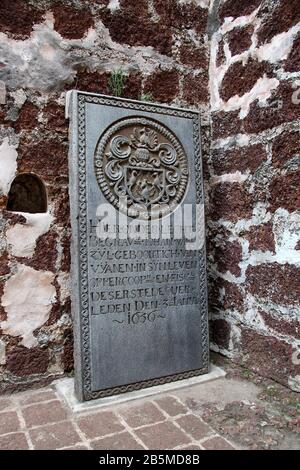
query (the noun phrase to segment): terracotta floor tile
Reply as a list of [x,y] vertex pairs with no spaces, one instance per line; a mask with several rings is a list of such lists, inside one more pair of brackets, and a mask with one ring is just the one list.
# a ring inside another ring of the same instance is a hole
[[146,427],[136,430],[135,432],[148,448],[152,450],[161,449],[165,449],[169,450],[181,445],[187,444],[191,442],[190,438],[187,436],[171,422],[165,422]]
[[199,418],[193,415],[187,415],[177,419],[176,421],[182,429],[192,436],[195,440],[200,440],[213,433],[212,429]]
[[163,414],[155,405],[150,402],[146,402],[146,403],[121,409],[120,408],[119,413],[124,419],[129,426],[133,428],[139,427],[145,425],[153,424],[160,421],[163,421],[165,418]]
[[63,447],[72,446],[76,444],[81,442],[81,439],[71,422],[65,421],[66,422],[57,423],[49,425],[36,428],[29,431],[31,439],[35,449],[58,449]]
[[19,419],[16,412],[14,411],[6,411],[8,412],[4,412],[0,413],[0,435],[12,432],[18,431],[20,428],[20,424]]
[[123,433],[116,434],[112,436],[93,441],[91,443],[92,448],[96,450],[135,450],[144,449],[133,437],[130,433],[126,432],[121,432]]
[[4,436],[0,436],[0,450],[25,450],[29,449],[29,448],[25,434],[21,432],[17,432],[19,433],[12,433]]
[[180,414],[184,414],[184,413],[188,412],[188,409],[183,405],[174,397],[170,396],[167,396],[156,400],[156,403],[167,413],[171,416],[174,417]]
[[35,404],[22,408],[23,417],[24,417],[26,425],[29,428],[33,426],[43,425],[46,424],[65,420],[67,417],[67,413],[61,402],[59,400],[55,400],[44,403]]
[[124,430],[124,426],[120,422],[116,415],[113,413],[108,411],[104,411],[93,414],[87,415],[82,417],[77,420],[78,425],[82,431],[88,439],[93,439],[97,437],[102,437],[106,435],[118,432]]

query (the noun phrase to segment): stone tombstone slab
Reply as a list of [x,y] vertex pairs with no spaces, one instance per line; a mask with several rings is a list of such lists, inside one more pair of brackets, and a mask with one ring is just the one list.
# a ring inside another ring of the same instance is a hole
[[[200,118],[197,112],[145,102],[134,101],[72,90],[67,97],[67,111],[70,118],[70,192],[72,235],[72,306],[74,318],[75,348],[75,390],[79,400],[87,400],[135,390],[207,373],[209,369],[206,276],[204,233],[202,169],[200,142]],[[195,236],[201,234],[200,241],[194,242]]]

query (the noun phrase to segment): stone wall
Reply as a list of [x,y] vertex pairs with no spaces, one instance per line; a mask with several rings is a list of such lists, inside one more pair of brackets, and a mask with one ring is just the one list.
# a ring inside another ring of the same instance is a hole
[[[274,379],[299,389],[299,359],[297,355],[299,340],[299,269],[296,264],[300,257],[299,226],[299,131],[300,81],[299,64],[300,12],[298,0],[267,1],[151,0],[14,0],[3,0],[0,5],[0,177],[1,230],[0,251],[0,393],[42,384],[72,370],[72,324],[69,295],[70,237],[68,197],[68,124],[64,117],[65,92],[72,88],[111,94],[110,78],[113,71],[122,68],[126,76],[124,96],[135,99],[150,92],[155,101],[199,109],[202,113],[204,166],[207,206],[211,331],[212,348]],[[48,194],[48,212],[43,214],[17,214],[6,210],[7,196],[14,176],[29,171],[43,179]]]
[[212,349],[219,351],[251,369],[300,391],[300,319],[299,305],[300,293],[300,173],[299,169],[300,155],[299,131],[300,127],[300,4],[299,0],[259,1],[227,0],[212,12],[214,19],[211,40],[209,73],[212,141],[207,166],[209,191],[208,216],[208,253],[211,281],[210,301],[212,316]]

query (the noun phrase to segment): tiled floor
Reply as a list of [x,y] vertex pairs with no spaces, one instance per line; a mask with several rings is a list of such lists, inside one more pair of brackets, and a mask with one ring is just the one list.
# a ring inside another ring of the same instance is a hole
[[119,404],[111,404],[104,408],[94,408],[87,411],[73,412],[56,392],[56,388],[52,386],[42,389],[0,397],[0,449],[83,449],[87,450],[178,449],[198,450],[213,449],[300,449],[300,422],[299,393],[294,392],[281,385],[261,377],[246,369],[241,368],[217,354],[214,359],[218,365],[227,371],[226,377],[208,382],[174,390],[170,392]]
[[149,449],[234,449],[232,445],[217,433],[192,411],[176,394],[160,395],[115,406],[83,413],[72,413],[57,394],[54,388],[49,387],[41,390],[17,394],[7,398],[0,398],[0,449],[88,449],[107,450],[116,449],[120,450]]

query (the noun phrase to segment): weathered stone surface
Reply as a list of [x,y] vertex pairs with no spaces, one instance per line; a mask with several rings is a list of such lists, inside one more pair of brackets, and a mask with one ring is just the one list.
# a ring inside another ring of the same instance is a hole
[[2,210],[6,209],[7,201],[8,200],[7,196],[2,195],[1,197],[0,195],[0,209]]
[[280,135],[273,141],[272,152],[272,162],[274,166],[280,168],[286,166],[289,160],[295,157],[300,158],[300,132],[285,132]]
[[69,39],[80,39],[87,33],[88,29],[92,27],[94,23],[91,13],[88,9],[84,8],[76,10],[75,8],[67,5],[63,2],[59,2],[54,5],[51,9],[54,15],[54,27],[57,32],[61,34],[64,38]]
[[242,360],[243,364],[263,376],[276,378],[276,380],[287,385],[289,376],[294,376],[299,373],[299,365],[292,364],[292,356],[294,352],[294,348],[290,344],[271,336],[265,336],[258,333],[254,330],[245,328],[242,332],[242,349],[244,354]]
[[218,47],[216,59],[216,66],[218,67],[222,65],[225,61],[226,58],[224,48],[224,42],[223,38],[219,41],[218,46]]
[[[16,95],[18,103],[17,107],[21,106],[23,99],[22,95],[25,89],[42,93],[48,93],[54,91],[58,91],[62,92],[74,77],[74,59],[71,59],[72,53],[68,47],[62,45],[62,39],[49,27],[50,13],[48,12],[47,16],[48,20],[48,24],[38,25],[29,39],[20,43],[16,43],[4,35],[2,38],[0,47],[1,51],[1,57],[5,58],[0,70],[0,80],[5,82],[8,90],[16,91]],[[11,106],[7,118],[14,120],[16,111]],[[41,104],[41,101],[37,101],[36,104]]]
[[43,109],[43,115],[47,120],[45,125],[46,129],[54,132],[63,133],[67,134],[68,126],[65,117],[65,112],[64,107],[60,105],[54,101],[50,101]]
[[208,280],[208,299],[209,309],[217,310],[221,308],[222,308],[223,304],[220,297],[221,297],[221,291],[220,293],[221,283],[222,279],[218,277],[219,278],[213,278]]
[[[56,290],[56,301],[52,305],[51,311],[48,319],[41,328],[47,327],[56,323],[64,314],[71,315],[71,301],[69,296],[65,299],[66,291],[68,292],[68,285],[61,285],[59,281],[59,276],[63,274],[59,270],[59,275],[54,279],[53,284]],[[61,327],[57,329],[57,336],[52,338],[54,342],[59,343],[64,340],[64,338],[68,336],[70,332],[70,325],[66,322],[62,322]],[[66,280],[66,276],[64,279]]]
[[34,374],[40,374],[45,373],[47,369],[49,364],[49,351],[46,349],[38,348],[38,347],[29,349],[19,346],[7,353],[7,368],[10,372],[19,377],[28,376]]
[[14,125],[16,132],[20,132],[23,130],[27,131],[35,128],[37,124],[37,117],[39,108],[32,103],[28,101],[27,100],[23,106],[22,106],[18,119]]
[[203,47],[198,47],[194,44],[183,44],[180,48],[180,60],[183,64],[191,66],[195,68],[202,68],[207,71],[208,63],[208,52],[206,47],[202,46]]
[[30,258],[34,253],[36,246],[36,242],[38,238],[49,230],[51,222],[51,215],[46,212],[44,213],[36,214],[26,213],[26,224],[20,224],[18,223],[8,228],[6,234],[9,245],[10,254],[17,257],[23,257]]
[[[208,182],[210,178],[209,158],[209,155],[205,152],[203,150],[202,165],[202,169],[204,182]],[[204,139],[203,140],[204,142]]]
[[226,320],[222,319],[216,319],[210,321],[210,339],[212,343],[217,345],[222,348],[227,349],[229,346],[231,327],[231,326]]
[[220,91],[220,96],[227,102],[231,97],[236,95],[241,96],[250,91],[259,79],[265,75],[270,78],[272,77],[273,73],[271,65],[266,62],[260,62],[250,59],[245,65],[241,62],[236,62],[230,66],[223,79]]
[[54,272],[56,268],[56,263],[58,254],[57,251],[57,234],[54,230],[50,230],[50,231],[46,233],[39,237],[37,241],[35,250],[33,258],[20,258],[19,261],[37,270],[43,271],[50,271]]
[[134,99],[138,99],[141,97],[142,91],[142,75],[139,73],[131,73],[126,78],[125,82],[123,95],[125,98]]
[[9,35],[18,39],[25,39],[30,35],[33,25],[42,21],[44,11],[36,8],[25,0],[14,0],[14,2],[10,2],[9,0],[2,0],[0,6],[0,26],[1,32],[8,33]]
[[[84,91],[94,92],[112,95],[114,91],[110,89],[109,82],[110,73],[99,71],[90,71],[86,69],[79,69],[75,81],[75,88]],[[136,99],[140,98],[142,87],[142,75],[138,72],[134,73],[131,73],[127,76],[125,76],[123,96],[127,98]],[[53,104],[49,112],[54,114],[54,118],[58,110],[53,109]],[[52,123],[57,126],[57,121]],[[64,118],[64,125],[66,122]],[[73,88],[72,86],[69,88]]]
[[9,263],[9,258],[7,252],[6,252],[0,256],[0,276],[4,276],[10,272]]
[[249,265],[246,271],[246,279],[249,291],[253,294],[261,298],[265,298],[279,304],[288,305],[298,304],[300,296],[300,286],[299,282],[300,268],[294,265],[286,263],[282,265],[275,262],[276,263],[262,264],[255,266]]
[[238,240],[233,242],[227,242],[221,245],[217,245],[215,248],[215,261],[220,272],[225,273],[228,271],[232,273],[232,274],[236,276],[240,276],[241,270],[238,263],[242,261],[242,248]]
[[3,215],[6,221],[8,222],[9,226],[14,226],[12,225],[18,224],[22,225],[26,224],[26,218],[20,214],[15,213],[5,210],[3,211]]
[[[0,195],[7,195],[9,191],[11,183],[16,173],[17,167],[17,153],[15,145],[10,145],[9,138],[5,137],[1,139],[0,150]],[[2,127],[2,132],[6,132],[5,131]]]
[[228,281],[222,279],[219,284],[224,290],[224,297],[222,300],[222,309],[235,309],[243,312],[244,301],[245,297],[238,284],[232,283]]
[[76,76],[75,81],[69,88],[73,88],[84,91],[101,93],[106,94],[111,94],[108,83],[109,76],[111,75],[106,72],[98,71],[91,71],[87,69],[79,69]]
[[[229,111],[235,107],[234,99],[225,107],[229,110],[212,112],[212,137],[208,127],[202,143],[204,172],[207,188],[211,188],[211,197],[207,194],[208,221],[212,220],[216,230],[209,229],[208,255],[215,279],[210,282],[210,309],[225,316],[229,326],[232,321],[231,314],[243,316],[249,299],[245,302],[247,292],[254,293],[260,282],[260,271],[243,284],[225,281],[217,272],[239,275],[239,260],[230,254],[232,235],[249,241],[249,255],[254,264],[257,256],[270,257],[275,248],[271,222],[257,223],[263,215],[256,202],[270,203],[265,209],[271,213],[283,208],[291,212],[299,209],[299,175],[296,170],[299,159],[299,135],[296,130],[299,117],[299,103],[293,103],[292,97],[299,99],[297,77],[288,80],[282,72],[297,72],[299,68],[299,34],[295,34],[293,45],[287,59],[284,50],[280,58],[278,34],[284,32],[299,21],[299,0],[262,1],[226,0],[215,4],[214,12],[203,5],[209,2],[190,0],[120,0],[112,3],[108,0],[52,1],[2,0],[0,7],[0,29],[4,34],[1,43],[0,83],[2,104],[0,114],[3,135],[19,154],[17,172],[35,172],[45,180],[49,200],[48,209],[54,217],[49,233],[34,241],[32,252],[22,263],[33,266],[40,277],[44,270],[50,270],[54,279],[67,279],[70,266],[69,218],[67,152],[68,124],[63,110],[64,92],[72,88],[110,94],[109,77],[119,62],[124,70],[126,78],[123,96],[136,99],[143,93],[151,92],[154,101],[171,102],[199,108],[205,121],[209,116],[208,60],[211,34],[218,43],[216,66],[225,65],[225,40],[232,55],[249,51],[254,23],[245,25],[238,19],[230,32],[223,21],[225,17],[237,18],[251,13],[259,6],[259,47],[274,40],[274,47],[260,49],[257,56],[254,48],[249,55],[272,63],[276,54],[276,64],[267,67],[272,77],[272,67],[279,86],[272,91],[270,99],[253,102],[245,118],[239,119],[240,109]],[[52,340],[58,349],[56,367],[69,372],[72,368],[70,328],[57,323],[64,313],[70,314],[66,288],[54,280],[57,298],[46,317],[46,324],[37,327],[33,333],[47,336],[48,329],[53,330],[48,346],[50,351]],[[282,315],[280,306],[269,313],[270,302],[289,304],[291,300],[280,300],[281,290],[290,291],[290,286],[281,279],[277,287],[276,275],[258,296],[262,310],[256,314],[264,320],[267,335],[285,335],[291,344],[299,335],[298,325]],[[240,63],[230,67],[224,79],[225,90],[219,89],[226,98],[245,92],[263,75],[262,63],[252,59],[244,66]],[[43,371],[33,377],[27,376],[14,383],[0,381],[0,390],[12,390],[51,380]],[[28,224],[24,217],[6,211],[7,196],[0,194],[0,207],[4,210],[2,231],[4,235],[16,224]],[[279,210],[274,218],[277,240],[294,247],[295,233],[286,229],[296,214],[287,217],[285,228],[276,222]],[[4,237],[1,243],[0,274],[0,299],[10,270]],[[21,337],[6,334],[4,341],[9,352],[20,342]],[[31,297],[17,315],[26,311],[26,326],[33,320]],[[217,150],[211,151],[211,139],[228,138]],[[224,234],[218,219],[226,220],[223,225],[233,227],[226,222],[240,222]],[[255,203],[255,216],[249,228],[236,233],[252,215]],[[10,246],[11,270],[18,259],[12,256],[17,239]],[[0,302],[0,321],[6,321],[6,313]],[[263,141],[263,145],[249,145],[247,133],[256,142]],[[276,302],[267,293],[278,289]],[[12,334],[17,334],[13,318],[9,327]],[[94,28],[87,41],[82,41],[90,28]],[[50,10],[54,13],[54,31],[52,30]],[[2,151],[0,160],[6,164],[6,154]],[[274,127],[284,125],[280,135]],[[245,183],[228,183],[246,178]],[[113,40],[105,44],[108,33]],[[300,251],[300,240],[294,248]],[[20,230],[19,245],[24,232]],[[1,166],[0,175],[7,170]],[[234,349],[241,346],[238,339]],[[108,29],[102,29],[101,20]],[[205,35],[207,24],[209,38]],[[288,36],[284,41],[288,47]],[[24,245],[29,241],[26,235]]]
[[55,204],[54,211],[54,216],[57,224],[67,227],[70,225],[70,214],[69,199],[68,188],[62,188],[52,187],[49,193]]
[[275,243],[274,236],[271,223],[261,225],[257,226],[252,226],[245,236],[245,237],[249,242],[249,249],[250,251],[254,250],[267,251],[275,252]]
[[275,211],[279,208],[283,208],[291,212],[299,210],[300,206],[300,189],[299,185],[300,177],[300,169],[289,173],[278,176],[271,182],[270,187],[270,210]]
[[19,166],[19,171],[24,172],[32,172],[43,178],[47,181],[54,181],[58,175],[68,175],[68,147],[67,143],[54,138],[48,138],[42,139],[37,142],[25,137],[20,144],[19,155],[20,159]]
[[247,0],[228,0],[223,3],[219,11],[219,15],[222,20],[226,17],[237,17],[247,15],[251,13],[261,4],[262,0],[253,0],[250,2]]
[[240,54],[250,48],[251,44],[252,44],[252,40],[251,36],[252,36],[254,30],[252,26],[241,28],[235,28],[229,32],[227,36],[230,50],[232,55]]
[[279,125],[288,122],[295,120],[299,118],[299,105],[293,99],[293,94],[295,91],[292,81],[282,81],[276,89],[272,91],[271,96],[264,105],[259,105],[258,101],[254,101],[250,106],[250,111],[244,121],[244,128],[247,133],[256,133]]
[[223,111],[219,112],[212,112],[212,135],[213,139],[225,138],[231,135],[237,134],[242,131],[242,122],[239,117],[239,111],[232,111],[228,112]]
[[[138,3],[134,0],[119,0],[119,4],[122,9],[126,10],[130,9],[134,11],[138,15],[147,14],[148,12],[148,0],[140,0]],[[107,1],[108,4],[110,0]]]
[[51,383],[55,378],[59,378],[61,374],[54,375],[56,374],[50,374],[49,376],[47,372],[43,374],[41,374],[21,377],[15,382],[10,379],[5,379],[0,382],[0,394],[10,394],[25,391],[29,389],[45,387]]
[[299,72],[300,68],[300,36],[293,42],[293,47],[288,57],[285,62],[284,67],[286,71],[291,72]]
[[197,74],[195,75],[191,73],[184,77],[183,82],[183,99],[190,104],[194,106],[201,103],[207,103],[209,99],[208,80],[207,76],[204,74]]
[[73,336],[71,332],[66,339],[64,344],[62,356],[62,360],[63,368],[65,372],[70,372],[72,371],[74,366],[73,349]]
[[248,219],[247,218],[251,217],[252,213],[253,200],[251,195],[247,191],[243,185],[238,183],[219,183],[213,186],[209,211],[210,215],[214,220],[221,219],[230,220],[234,222],[242,218]]
[[[47,327],[56,323],[61,316],[63,307],[59,300],[59,296],[57,294],[57,300],[52,304],[51,309],[49,316],[49,317],[45,323],[44,323],[43,327]],[[57,293],[59,293],[59,288],[56,278],[54,282],[54,283],[56,290]]]
[[273,11],[271,15],[266,17],[266,21],[263,21],[261,26],[258,32],[258,38],[260,43],[270,42],[272,38],[276,35],[289,30],[293,26],[297,24],[300,20],[300,4],[298,0],[280,0],[279,2],[275,2]]
[[287,316],[283,315],[279,318],[271,313],[261,309],[259,309],[259,314],[263,319],[265,324],[270,328],[280,334],[285,334],[294,338],[300,339],[300,321],[291,319]]
[[134,8],[129,8],[125,11],[124,9],[118,9],[112,12],[108,9],[101,14],[101,18],[104,24],[109,30],[111,38],[115,41],[122,44],[127,44],[133,46],[151,46],[162,54],[171,55],[173,39],[170,29],[164,23],[157,23],[151,20],[150,16],[145,16],[138,14]]
[[[174,190],[167,193],[169,206],[172,211],[172,199],[176,194],[180,200],[194,202],[197,192],[193,175],[202,180],[196,161],[198,138],[195,134],[198,113],[156,105],[147,107],[147,114],[141,117],[128,117],[128,106],[140,116],[141,105],[119,100],[102,99],[73,92],[72,121],[80,133],[80,123],[77,119],[78,109],[74,100],[85,101],[86,122],[96,122],[98,126],[91,126],[87,133],[87,155],[85,168],[80,166],[79,176],[80,186],[84,183],[87,205],[86,218],[82,212],[77,216],[82,196],[78,200],[78,189],[70,182],[73,241],[79,240],[79,245],[74,254],[75,259],[88,248],[86,266],[80,262],[81,286],[88,274],[87,282],[90,314],[89,326],[90,338],[86,344],[85,336],[88,329],[77,323],[77,341],[81,337],[82,348],[88,348],[91,355],[91,372],[89,376],[85,373],[86,363],[77,369],[77,396],[82,400],[91,398],[88,384],[91,380],[91,389],[99,396],[110,393],[111,388],[143,382],[160,377],[206,368],[205,355],[200,352],[206,349],[206,335],[201,332],[201,317],[198,312],[206,308],[205,294],[199,280],[200,271],[206,277],[200,262],[204,262],[202,249],[194,252],[186,251],[184,240],[177,240],[172,234],[168,239],[167,246],[172,248],[171,252],[165,250],[166,244],[161,239],[155,243],[142,237],[132,245],[130,236],[121,240],[117,237],[114,244],[99,239],[98,225],[101,217],[99,211],[108,200],[123,213],[124,209],[118,205],[118,198],[114,196],[117,186],[112,180],[115,176],[108,171],[110,163],[109,155],[114,153],[115,140],[121,134],[126,139],[128,150],[122,162],[126,181],[126,172],[136,169],[131,167],[136,159],[143,182],[134,183],[134,197],[128,185],[124,181],[124,190],[130,201],[130,216],[136,211],[136,202],[145,197],[144,184],[150,185],[153,177],[157,179],[161,164],[165,164],[167,180],[172,184],[169,170],[171,163],[180,171]],[[82,144],[76,131],[72,134],[71,175],[75,174],[80,163],[75,145]],[[165,263],[163,259],[170,252],[173,264],[177,258],[187,273],[178,281],[169,275],[176,265]],[[82,298],[74,275],[72,282],[75,306],[74,312],[77,317],[84,315]],[[164,190],[155,194],[156,207],[165,210]],[[149,271],[160,279],[154,277],[149,288],[148,276],[135,277]],[[107,355],[113,359],[114,368],[107,368]],[[162,264],[148,264],[149,260],[162,258]],[[164,82],[164,93],[169,93],[170,82]],[[131,253],[129,258],[136,261],[126,263],[128,249]],[[82,355],[76,354],[77,364],[82,361]],[[186,191],[179,192],[180,188],[185,187],[188,179],[189,183]],[[172,159],[164,159],[164,149]],[[137,292],[141,303],[133,301]],[[142,328],[131,328],[138,323],[143,324]],[[138,269],[136,262],[142,259],[142,265]],[[143,284],[147,279],[146,290],[143,292]],[[108,177],[105,181],[101,175],[101,171]],[[107,131],[109,123],[114,132]],[[138,165],[149,161],[147,167]],[[82,230],[83,225],[87,227],[84,236]],[[98,142],[95,153],[93,142]],[[159,73],[160,78],[165,77],[164,72]],[[160,159],[149,157],[158,154]],[[190,312],[183,316],[179,312]],[[176,72],[176,85],[179,76]]]
[[4,292],[2,296],[2,305],[5,309],[7,318],[1,322],[1,327],[4,334],[17,338],[26,348],[32,348],[38,345],[38,343],[34,332],[43,325],[48,320],[52,304],[55,300],[56,291],[53,285],[54,277],[53,273],[35,270],[29,266],[18,264],[17,270],[6,282]]
[[154,6],[157,12],[160,16],[162,23],[170,27],[179,28],[177,29],[185,28],[187,29],[194,28],[198,34],[204,34],[206,30],[207,18],[208,13],[206,9],[200,7],[191,2],[183,4],[179,4],[176,0],[154,0]]
[[144,88],[146,92],[150,92],[155,100],[162,102],[168,103],[172,101],[178,93],[179,89],[179,78],[178,73],[174,70],[170,71],[157,71],[148,77],[145,83]]
[[[0,303],[0,321],[5,321],[7,317],[6,313],[2,304],[3,303],[1,301]],[[4,282],[2,281],[0,281],[0,300],[2,301],[2,297],[4,292]],[[0,331],[1,333],[1,328]]]
[[237,148],[231,150],[225,151],[222,149],[218,149],[212,152],[212,162],[215,175],[220,175],[225,173],[233,173],[237,171],[244,173],[249,169],[253,174],[261,164],[261,163],[267,159],[267,156],[265,148],[262,145],[259,144],[255,145],[245,147]]
[[6,113],[4,109],[1,109],[0,112],[0,121],[1,125],[5,126],[3,125],[7,124],[6,119]]
[[62,246],[63,250],[62,253],[61,270],[67,272],[71,271],[70,270],[71,261],[70,244],[70,235],[66,235],[65,237],[64,235],[62,242]]

